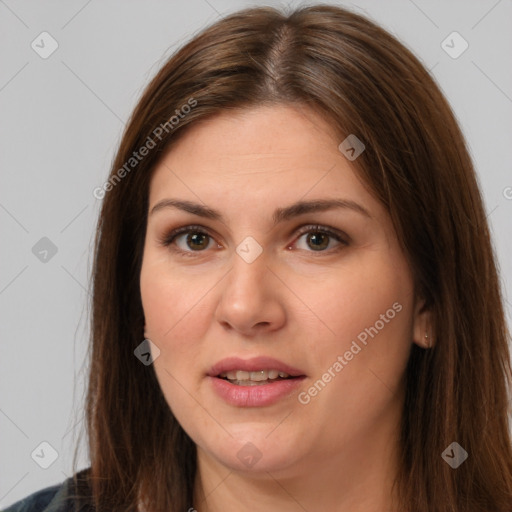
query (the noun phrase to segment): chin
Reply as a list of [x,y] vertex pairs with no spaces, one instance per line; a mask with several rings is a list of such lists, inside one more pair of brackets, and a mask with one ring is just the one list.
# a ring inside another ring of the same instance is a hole
[[289,437],[284,438],[270,433],[272,429],[265,425],[265,429],[250,428],[248,424],[238,426],[236,430],[232,437],[226,435],[222,441],[217,440],[206,445],[208,452],[225,466],[234,471],[246,472],[255,475],[261,474],[268,476],[266,472],[276,472],[285,470],[298,461],[299,455],[296,447],[301,446],[300,440]]

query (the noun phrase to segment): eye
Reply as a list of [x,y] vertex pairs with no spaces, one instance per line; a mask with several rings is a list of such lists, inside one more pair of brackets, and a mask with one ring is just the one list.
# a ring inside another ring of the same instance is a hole
[[[329,228],[318,225],[303,226],[299,232],[299,237],[296,243],[298,243],[305,235],[305,240],[306,248],[302,247],[298,248],[306,250],[311,247],[313,252],[330,252],[333,248],[329,246],[333,238],[336,242],[338,247],[334,247],[334,250],[348,245],[348,237],[344,236],[339,232]],[[290,249],[292,246],[288,246]]]
[[[170,248],[173,244],[177,247],[172,247],[172,250],[188,256],[195,252],[201,252],[208,249],[213,239],[201,226],[183,226],[172,231],[159,241],[162,245]],[[217,247],[221,247],[218,243]]]
[[[168,247],[173,251],[185,256],[194,256],[194,253],[200,253],[216,244],[218,249],[223,247],[214,241],[214,240],[202,226],[191,225],[178,228],[165,235],[159,242],[163,246]],[[286,248],[291,249],[305,236],[306,248],[300,246],[299,249],[311,252],[329,252],[337,250],[348,245],[348,237],[336,230],[318,225],[310,225],[301,227],[298,233],[299,237],[295,242]],[[333,239],[336,241],[335,247],[330,247]]]

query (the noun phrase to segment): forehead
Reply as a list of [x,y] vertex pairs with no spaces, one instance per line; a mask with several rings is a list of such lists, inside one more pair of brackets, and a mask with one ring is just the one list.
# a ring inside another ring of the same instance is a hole
[[337,145],[337,137],[331,124],[317,112],[306,106],[298,105],[268,105],[242,109],[228,110],[196,123],[192,129],[194,133],[192,137],[185,135],[178,144],[190,145],[196,142],[190,139],[200,140],[208,145],[208,149],[216,153],[228,152],[232,155],[241,155],[255,153],[265,155],[270,153],[288,155],[292,152],[300,152],[305,149],[311,149],[319,145]]
[[307,195],[307,199],[328,194],[333,197],[350,195],[352,200],[369,200],[366,188],[360,181],[350,163],[339,151],[340,137],[325,118],[308,108],[279,105],[261,107],[238,111],[227,111],[191,126],[162,159],[154,171],[150,185],[150,206],[170,194],[207,203],[221,201],[225,207],[231,202],[239,204],[241,196],[250,201],[253,207],[270,201],[271,197],[279,196],[279,203],[291,203]]

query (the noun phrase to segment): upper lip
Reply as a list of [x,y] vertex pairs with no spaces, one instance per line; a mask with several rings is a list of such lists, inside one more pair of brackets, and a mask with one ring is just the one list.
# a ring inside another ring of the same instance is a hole
[[293,377],[304,376],[304,372],[285,363],[274,358],[263,356],[259,356],[248,359],[243,359],[236,357],[225,358],[213,365],[208,372],[208,376],[215,377],[219,376],[221,373],[226,372],[239,370],[251,372],[251,371],[268,370],[273,369],[282,372],[284,372]]

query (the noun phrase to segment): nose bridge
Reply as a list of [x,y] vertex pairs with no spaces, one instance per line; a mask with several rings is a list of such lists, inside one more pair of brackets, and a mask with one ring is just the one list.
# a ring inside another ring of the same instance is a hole
[[261,259],[261,254],[262,256],[264,250],[262,245],[252,236],[247,236],[240,242],[236,248],[236,252],[243,261],[249,265],[253,264],[256,260]]
[[260,294],[266,281],[265,275],[268,259],[263,247],[253,237],[249,236],[243,239],[236,247],[235,253],[233,256],[233,263],[228,282],[235,285],[235,292],[238,291],[243,294],[248,293],[253,296]]
[[269,281],[268,257],[262,246],[253,237],[246,237],[236,248],[236,252],[233,256],[233,263],[224,283],[222,293],[218,304],[216,316],[218,321],[248,335],[257,325],[276,326],[284,317],[282,306],[274,295],[275,289]]

